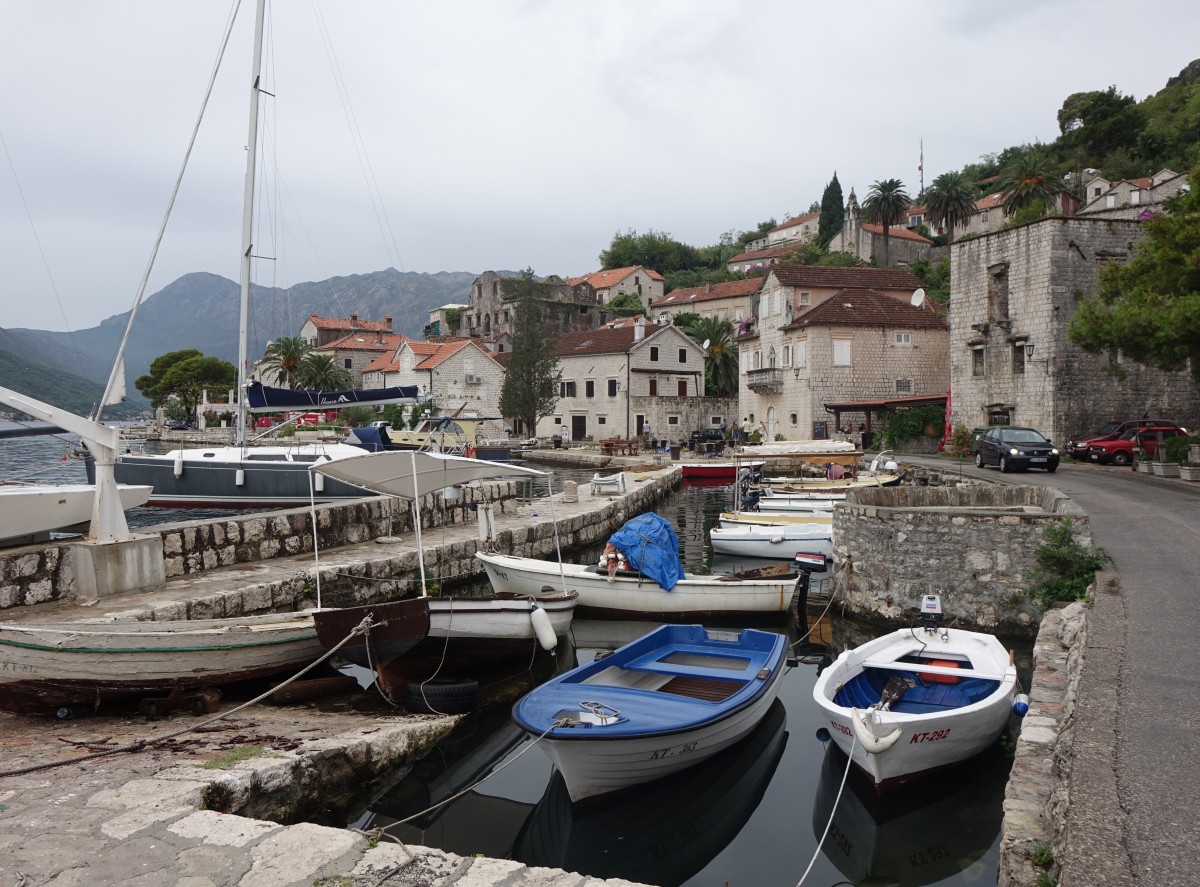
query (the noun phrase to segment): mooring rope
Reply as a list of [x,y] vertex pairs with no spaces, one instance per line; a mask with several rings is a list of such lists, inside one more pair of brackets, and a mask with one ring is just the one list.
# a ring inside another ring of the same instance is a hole
[[160,737],[135,741],[126,745],[104,750],[80,757],[5,771],[0,771],[0,778],[42,771],[123,753],[141,751],[188,733],[197,731],[211,724],[229,717],[262,701],[300,678],[327,660],[356,636],[367,633],[376,625],[369,613],[346,637],[316,660],[285,681],[254,698],[227,711],[219,713],[199,723]]
[[829,819],[820,839],[815,847],[813,856],[796,886],[801,887],[810,873],[817,859],[821,853],[821,849],[830,830],[851,768],[853,764],[853,752],[857,743],[857,739],[852,730],[852,743],[844,773],[830,813]]

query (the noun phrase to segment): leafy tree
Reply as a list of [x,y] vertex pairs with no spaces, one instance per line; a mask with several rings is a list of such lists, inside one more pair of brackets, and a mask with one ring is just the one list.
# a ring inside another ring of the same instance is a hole
[[646,309],[637,293],[621,293],[608,300],[605,307],[619,316],[626,317],[632,317],[646,314]]
[[293,373],[294,388],[333,391],[348,389],[352,384],[352,378],[346,370],[337,364],[335,355],[325,353],[309,353]]
[[722,265],[718,270],[694,269],[671,272],[664,276],[664,293],[668,293],[674,290],[696,287],[742,279],[742,274],[730,271]]
[[[1102,268],[1097,296],[1080,304],[1068,330],[1070,340],[1090,354],[1116,350],[1135,362],[1167,372],[1178,371],[1189,365],[1194,379],[1200,382],[1200,188],[1194,187],[1171,202],[1169,213],[1157,215],[1147,223],[1146,236],[1136,245],[1134,257],[1126,264],[1110,263]],[[1200,181],[1200,164],[1190,171],[1191,182]]]
[[526,434],[533,434],[540,419],[551,414],[557,405],[561,372],[558,359],[554,353],[553,340],[548,336],[538,303],[530,294],[526,294],[517,302],[512,341],[512,351],[501,392],[499,406],[502,415],[519,421]]
[[1131,150],[1135,148],[1145,123],[1145,114],[1133,97],[1120,94],[1114,85],[1106,90],[1074,93],[1065,100],[1057,115],[1061,135],[1059,148],[1062,153],[1089,157],[1105,166],[1106,172],[1111,176],[1106,159],[1119,150]]
[[152,362],[149,374],[140,377],[134,382],[137,389],[150,400],[152,406],[158,408],[173,399],[177,400],[187,418],[194,416],[196,408],[201,401],[205,389],[222,390],[234,387],[237,383],[237,371],[233,364],[214,357],[207,357],[195,349],[185,349],[161,355]]
[[944,259],[935,263],[926,258],[921,258],[912,263],[911,270],[921,278],[925,286],[927,297],[932,301],[943,306],[949,304],[950,288],[950,259]]
[[1047,158],[1040,148],[1034,147],[1022,152],[1005,167],[999,183],[1006,211],[1013,214],[1027,207],[1040,205],[1044,209],[1062,189],[1060,183],[1049,171]]
[[898,179],[879,180],[873,184],[862,206],[862,216],[866,222],[882,225],[884,252],[882,266],[889,266],[889,245],[890,227],[904,222],[911,200],[905,190],[902,182]]
[[786,265],[812,265],[842,267],[851,267],[859,263],[858,257],[851,253],[836,251],[829,252],[823,249],[815,242],[803,243],[794,250],[788,252],[780,257],[779,264]]
[[622,234],[615,234],[608,249],[601,252],[598,259],[603,269],[623,268],[635,265],[654,270],[664,275],[673,271],[696,268],[701,266],[700,254],[696,248],[672,239],[669,234],[652,230],[640,235],[631,229]]
[[749,242],[764,236],[779,224],[776,219],[773,217],[759,223],[754,229],[746,231],[740,232],[735,239],[735,242],[738,247],[738,252],[743,251]]
[[299,337],[284,337],[268,344],[264,358],[260,365],[264,377],[273,379],[277,385],[293,388],[298,387],[294,384],[297,371],[306,358],[313,352],[313,347]]
[[951,171],[937,176],[925,194],[924,203],[930,220],[937,226],[943,225],[947,228],[948,242],[953,243],[954,228],[967,222],[974,211],[975,202],[978,196],[978,187],[961,172]]
[[366,406],[351,406],[342,410],[340,414],[340,420],[342,424],[353,427],[367,425],[376,419],[376,412],[372,407]]
[[840,232],[844,222],[844,203],[842,190],[835,171],[832,178],[824,190],[819,209],[818,232],[816,242],[823,249],[827,248],[832,239]]

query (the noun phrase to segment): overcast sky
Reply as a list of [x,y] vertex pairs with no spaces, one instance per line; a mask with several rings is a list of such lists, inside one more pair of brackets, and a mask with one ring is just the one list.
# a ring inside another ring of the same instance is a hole
[[[532,268],[539,274],[587,274],[616,232],[658,230],[696,247],[716,243],[722,233],[805,212],[836,171],[845,193],[894,176],[916,195],[923,139],[925,180],[1009,146],[1057,137],[1056,112],[1068,94],[1113,86],[1141,101],[1200,54],[1200,5],[1193,0],[1061,0],[854,2],[687,0],[472,0],[416,3],[397,0],[292,0],[273,9],[268,36],[264,144],[267,168],[256,252],[276,257],[256,270],[257,283],[278,285],[387,268],[423,272]],[[0,38],[0,260],[0,327],[83,330],[130,308],[198,110],[232,4],[221,0],[117,1],[6,0]],[[237,279],[254,0],[245,1],[147,293],[195,270]],[[340,100],[334,70],[349,101]]]

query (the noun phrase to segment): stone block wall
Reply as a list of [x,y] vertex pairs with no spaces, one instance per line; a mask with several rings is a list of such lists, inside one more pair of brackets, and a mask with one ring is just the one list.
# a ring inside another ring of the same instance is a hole
[[1059,491],[1041,487],[962,484],[954,487],[903,486],[855,491],[834,512],[834,556],[838,571],[837,589],[848,610],[867,622],[886,622],[914,618],[922,597],[930,592],[940,595],[946,624],[1029,636],[1037,630],[1038,614],[1025,594],[1024,574],[1034,563],[1034,552],[1042,543],[1047,523],[1071,517],[1075,533],[1085,544],[1091,542],[1087,515]]

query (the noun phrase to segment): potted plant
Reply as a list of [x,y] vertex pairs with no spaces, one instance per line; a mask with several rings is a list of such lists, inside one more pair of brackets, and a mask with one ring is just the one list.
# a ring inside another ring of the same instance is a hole
[[1138,457],[1136,464],[1136,469],[1139,473],[1150,474],[1152,473],[1152,465],[1148,454],[1142,453]]
[[1179,465],[1179,477],[1184,480],[1189,481],[1200,481],[1200,463],[1187,461],[1189,462],[1184,462]]
[[1164,462],[1156,461],[1152,463],[1152,471],[1155,476],[1166,477],[1180,477],[1180,464],[1175,462]]

